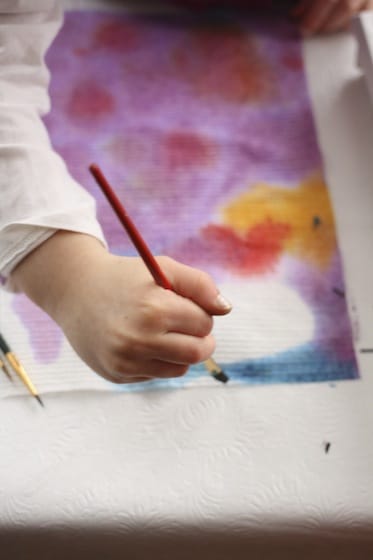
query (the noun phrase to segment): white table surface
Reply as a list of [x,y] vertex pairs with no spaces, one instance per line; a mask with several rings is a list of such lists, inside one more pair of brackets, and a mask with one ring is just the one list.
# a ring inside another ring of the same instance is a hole
[[[45,410],[28,397],[11,397],[0,402],[0,556],[5,559],[114,558],[301,558],[369,558],[368,549],[373,553],[373,354],[358,354],[363,378],[349,382],[225,388],[221,386],[127,394],[89,393],[47,395]],[[306,41],[305,57],[318,130],[334,205],[345,266],[349,304],[353,318],[357,349],[373,346],[373,108],[361,73],[356,64],[356,43],[351,35],[343,34]]]

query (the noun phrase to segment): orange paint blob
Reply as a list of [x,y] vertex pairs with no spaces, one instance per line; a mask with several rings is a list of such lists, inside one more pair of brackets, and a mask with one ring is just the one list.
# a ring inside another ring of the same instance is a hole
[[324,180],[319,176],[315,176],[303,182],[295,189],[289,189],[261,184],[257,185],[251,190],[242,194],[233,201],[222,210],[224,223],[243,236],[254,227],[270,220],[275,223],[291,226],[291,233],[284,243],[284,250],[296,257],[307,261],[321,268],[328,266],[336,248],[336,237],[334,219],[329,197]]

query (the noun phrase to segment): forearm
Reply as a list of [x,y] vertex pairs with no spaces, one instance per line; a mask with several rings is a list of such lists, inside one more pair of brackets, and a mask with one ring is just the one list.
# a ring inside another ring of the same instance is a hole
[[12,282],[15,290],[23,292],[54,319],[57,323],[61,323],[61,308],[66,300],[78,296],[84,285],[85,279],[94,274],[98,259],[104,258],[108,253],[101,243],[93,236],[65,231],[59,231],[24,258],[12,272]]

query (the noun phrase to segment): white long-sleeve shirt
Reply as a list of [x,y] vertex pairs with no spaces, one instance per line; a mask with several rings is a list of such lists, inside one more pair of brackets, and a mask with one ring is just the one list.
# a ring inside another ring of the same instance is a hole
[[57,0],[0,0],[0,235],[0,273],[3,284],[12,290],[11,273],[14,268],[27,254],[60,229],[82,232],[97,237],[105,244],[104,236],[96,217],[95,200],[70,175],[63,160],[53,149],[46,129],[41,119],[49,110],[50,102],[48,93],[49,73],[44,61],[45,54],[62,24],[62,10]]

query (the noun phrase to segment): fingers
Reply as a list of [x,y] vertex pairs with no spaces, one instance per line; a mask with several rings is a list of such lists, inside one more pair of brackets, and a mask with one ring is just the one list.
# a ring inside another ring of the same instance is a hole
[[156,287],[155,290],[150,292],[144,297],[139,306],[135,321],[136,327],[140,337],[141,332],[149,338],[155,335],[171,332],[186,334],[197,337],[202,337],[206,336],[211,332],[213,325],[213,319],[205,310],[192,301],[169,290],[164,290]]
[[352,18],[355,14],[359,13],[365,9],[367,4],[366,0],[348,0],[350,1],[339,2],[335,7],[320,29],[321,32],[332,32],[342,30],[347,28]]
[[350,13],[342,3],[338,3],[320,27],[319,31],[324,33],[338,31],[347,28],[353,14]]
[[134,345],[131,351],[127,350],[121,354],[117,353],[116,359],[98,373],[110,381],[116,383],[135,383],[157,378],[168,378],[179,377],[185,374],[190,365],[204,361],[211,356],[215,348],[215,340],[211,335],[201,338],[175,333],[166,333],[150,344],[145,342],[143,348],[139,345]]
[[211,335],[201,338],[175,333],[168,333],[156,341],[153,348],[149,348],[149,355],[154,359],[167,363],[179,364],[188,366],[194,364],[207,360],[212,354],[215,348],[215,340]]
[[365,0],[303,0],[293,10],[292,15],[298,22],[302,32],[306,35],[310,35],[321,32],[329,32],[341,30],[347,27],[352,17],[357,14],[366,9],[372,9],[373,2]]
[[183,376],[188,370],[188,365],[168,363],[155,360],[145,362],[138,364],[139,370],[143,373],[129,373],[128,370],[118,371],[108,373],[106,372],[100,372],[101,376],[105,378],[109,381],[116,384],[130,384],[150,381],[156,379],[164,379],[177,378]]
[[165,322],[167,333],[178,333],[188,335],[195,337],[205,337],[210,333],[213,327],[213,320],[211,316],[200,307],[192,301],[174,294],[176,302],[169,306],[167,310],[167,318]]
[[308,2],[304,2],[303,9],[299,17],[299,22],[302,32],[307,35],[315,33],[321,30],[321,29],[325,24],[337,4],[339,4],[339,0],[309,0]]
[[223,315],[230,312],[232,306],[219,292],[215,284],[209,275],[204,272],[177,262],[167,257],[159,257],[159,260],[176,293],[191,300],[201,307],[208,313],[212,315]]
[[125,348],[121,351],[117,351],[115,358],[115,363],[112,359],[109,371],[124,372],[132,375],[133,374],[149,375],[157,377],[162,372],[156,371],[151,371],[144,372],[141,367],[141,363],[152,361],[159,361],[165,364],[179,364],[187,366],[201,362],[209,358],[212,354],[215,348],[215,341],[212,335],[204,337],[197,337],[176,333],[166,333],[154,337],[150,340],[142,340],[135,342],[129,347]]

